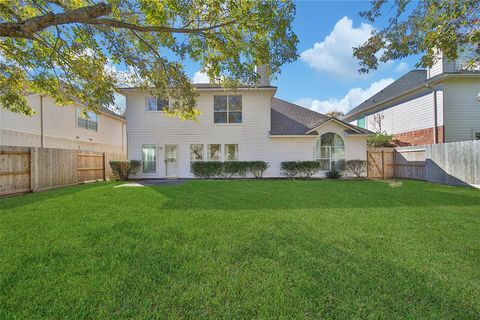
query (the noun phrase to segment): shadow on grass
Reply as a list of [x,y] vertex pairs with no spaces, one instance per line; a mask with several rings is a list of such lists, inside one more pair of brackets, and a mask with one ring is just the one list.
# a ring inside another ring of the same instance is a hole
[[192,181],[180,186],[153,186],[149,187],[167,197],[169,201],[164,205],[165,209],[193,209],[236,210],[282,209],[334,208],[419,207],[457,206],[480,206],[480,192],[475,189],[445,186],[410,180],[401,180],[394,183],[382,181]]
[[38,192],[9,197],[0,198],[0,213],[4,209],[11,209],[24,206],[30,205],[47,200],[64,197],[68,196],[69,197],[76,194],[98,188],[104,187],[109,185],[113,185],[112,182],[95,182],[93,183],[88,183],[71,186],[61,187],[49,190]]

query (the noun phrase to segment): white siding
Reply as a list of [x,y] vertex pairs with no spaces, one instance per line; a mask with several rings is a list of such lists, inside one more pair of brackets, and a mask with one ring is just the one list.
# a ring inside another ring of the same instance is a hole
[[480,80],[478,79],[461,79],[445,82],[444,109],[445,133],[445,138],[446,142],[472,140],[474,131],[480,131],[480,101],[477,100],[480,93]]
[[[52,98],[48,97],[43,97],[43,106],[44,147],[53,148],[61,148],[111,152],[126,152],[126,126],[124,121],[101,113],[98,116],[98,131],[84,129],[76,127],[76,108],[74,105],[64,106],[58,106]],[[0,119],[1,145],[41,147],[41,132],[40,99],[40,95],[31,95],[26,98],[29,104],[36,113],[32,116],[28,116],[11,112],[2,108],[0,111]]]
[[[167,144],[178,144],[178,175],[181,179],[194,177],[190,172],[190,144],[204,144],[204,155],[208,144],[222,144],[222,158],[224,144],[239,144],[239,161],[260,160],[268,162],[270,166],[265,175],[267,177],[276,177],[281,176],[280,167],[280,161],[309,160],[314,160],[314,147],[317,136],[296,138],[286,137],[270,138],[270,108],[272,91],[259,90],[236,92],[242,94],[243,124],[213,124],[213,94],[224,94],[224,92],[201,91],[198,100],[198,107],[202,114],[198,118],[198,123],[166,117],[162,112],[152,112],[144,111],[146,94],[137,92],[127,93],[127,122],[128,150],[129,158],[141,160],[142,156],[141,152],[142,144],[155,144],[157,148],[157,172],[149,174],[138,173],[137,178],[159,178],[165,176],[164,151]],[[347,159],[366,159],[366,137],[360,137],[351,138],[344,135],[344,128],[336,124],[329,124],[319,129],[320,133],[330,131],[338,132],[345,138]]]

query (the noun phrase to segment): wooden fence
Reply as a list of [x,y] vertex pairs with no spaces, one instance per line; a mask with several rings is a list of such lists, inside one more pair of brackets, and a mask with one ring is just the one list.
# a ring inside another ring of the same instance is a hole
[[88,181],[106,180],[112,177],[112,173],[109,163],[110,160],[126,160],[125,154],[91,152],[63,149],[14,147],[0,146],[0,195],[7,195],[32,191],[38,191],[56,187],[76,184]]
[[[456,142],[432,145],[390,148],[369,148],[367,152],[368,162],[368,177],[373,178],[404,178],[422,180],[439,183],[453,185],[467,185],[480,186],[480,141],[465,141],[461,142]],[[392,167],[392,171],[388,170]]]

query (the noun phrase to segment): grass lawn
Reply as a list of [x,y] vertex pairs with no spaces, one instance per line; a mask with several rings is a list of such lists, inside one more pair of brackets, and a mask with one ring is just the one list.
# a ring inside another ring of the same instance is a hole
[[158,318],[217,318],[380,319],[480,319],[480,190],[443,186],[414,181],[391,183],[379,181],[190,181],[182,185],[129,188],[114,188],[115,183],[102,183],[78,186],[1,200],[0,227],[1,260],[1,319]]

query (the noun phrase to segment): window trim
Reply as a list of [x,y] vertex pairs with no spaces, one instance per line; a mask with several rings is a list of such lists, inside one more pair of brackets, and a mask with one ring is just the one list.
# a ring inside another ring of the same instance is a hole
[[[225,162],[240,161],[240,145],[237,143],[227,143],[223,145],[223,161]],[[237,147],[237,159],[235,160],[227,160],[227,145],[236,145]]]
[[[196,162],[201,162],[205,161],[205,155],[206,151],[205,144],[201,143],[190,143],[189,146],[189,152],[190,170],[191,174],[192,172],[192,164]],[[202,159],[200,160],[192,160],[192,145],[198,145],[202,146]]]
[[[144,112],[162,113],[166,112],[165,111],[164,109],[160,110],[147,110],[148,103],[148,99],[151,98],[155,98],[156,100],[156,102],[159,98],[160,97],[148,96],[145,99]],[[171,110],[171,100],[172,99],[168,98],[168,107],[167,109]]]
[[[141,145],[142,161],[141,160],[142,168],[142,174],[155,174],[157,173],[158,165],[157,166],[158,158],[157,154],[158,152],[158,147],[156,143],[147,143]],[[144,167],[143,152],[144,146],[153,146],[155,151],[154,156],[155,154],[155,160],[153,161],[155,165],[155,170],[152,172],[146,172],[144,171]]]
[[[344,150],[343,151],[343,158],[338,160],[345,160],[345,141],[343,137],[337,133],[333,132],[324,132],[319,136],[315,142],[314,151],[314,155],[315,161],[328,160],[329,162],[329,169],[326,170],[324,169],[319,170],[324,172],[328,171],[332,171],[332,162],[339,161],[333,159],[332,156],[333,152],[331,151],[336,148]],[[342,139],[342,146],[322,146],[321,144],[321,140],[322,136],[330,133],[336,135]],[[320,157],[322,148],[324,148],[329,151],[328,152],[328,158]],[[317,151],[318,146],[321,149]],[[319,157],[316,157],[318,153]],[[318,145],[319,143],[320,141],[320,145]]]
[[[234,125],[244,125],[244,114],[243,109],[244,111],[243,104],[243,95],[241,94],[230,94],[226,93],[228,94],[213,94],[212,101],[213,112],[213,116],[212,120],[214,125],[220,125],[218,126],[225,125],[231,126]],[[230,114],[229,105],[229,101],[228,97],[230,97],[231,96],[240,96],[242,101],[241,104],[241,111],[231,111],[234,112],[240,112],[241,114],[241,122],[229,122],[229,112]],[[226,116],[227,122],[215,122],[215,113],[221,111],[215,111],[215,97],[217,97],[218,96],[226,96],[227,98],[227,105]]]
[[[212,162],[223,162],[223,144],[219,143],[207,143],[206,146],[208,146],[204,149],[206,149],[206,154],[205,161]],[[209,146],[211,145],[219,145],[220,147],[220,152],[219,150],[220,155],[219,160],[210,160],[209,157]]]

